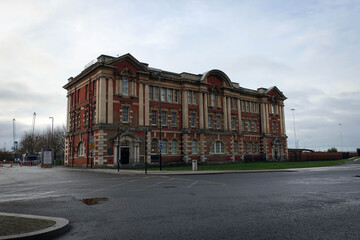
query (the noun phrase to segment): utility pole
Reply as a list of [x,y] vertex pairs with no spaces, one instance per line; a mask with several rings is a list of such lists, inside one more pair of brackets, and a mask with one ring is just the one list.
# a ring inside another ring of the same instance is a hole
[[55,157],[54,150],[55,152],[54,147],[54,134],[53,129],[54,121],[54,117],[50,117],[48,118],[52,120],[51,136],[51,144],[50,144],[52,148],[53,164],[55,167]]
[[161,103],[161,72],[158,72],[159,86],[159,114],[160,118],[159,125],[159,130],[160,134],[159,139],[159,157],[160,167],[160,171],[162,171],[162,146],[161,141],[162,135],[161,137],[162,125],[162,120]]

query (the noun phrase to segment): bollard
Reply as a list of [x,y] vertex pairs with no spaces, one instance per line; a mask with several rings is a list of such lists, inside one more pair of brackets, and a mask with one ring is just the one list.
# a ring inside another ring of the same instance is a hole
[[192,171],[197,171],[197,160],[192,160]]

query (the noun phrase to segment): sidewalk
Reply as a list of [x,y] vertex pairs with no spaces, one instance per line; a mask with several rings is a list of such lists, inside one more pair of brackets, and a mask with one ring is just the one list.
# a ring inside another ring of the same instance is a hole
[[49,239],[59,235],[65,232],[70,227],[68,219],[41,216],[31,215],[18,214],[6,213],[0,212],[0,240],[11,239]]

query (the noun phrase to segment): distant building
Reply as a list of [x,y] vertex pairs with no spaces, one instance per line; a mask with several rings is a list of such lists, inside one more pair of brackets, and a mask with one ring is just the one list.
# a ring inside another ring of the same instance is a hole
[[[261,88],[254,90],[246,89],[231,81],[227,75],[220,70],[211,70],[203,74],[175,73],[149,67],[148,64],[140,62],[129,54],[117,57],[102,55],[75,78],[71,77],[64,87],[67,91],[67,130],[65,146],[65,164],[72,165],[116,165],[119,158],[121,166],[143,165],[146,155],[149,163],[158,163],[161,150],[162,163],[188,162],[193,159],[203,162],[235,162],[253,160],[281,161],[287,159],[287,137],[285,131],[284,101],[286,98],[277,87]],[[161,148],[160,144],[160,131],[161,133]]]

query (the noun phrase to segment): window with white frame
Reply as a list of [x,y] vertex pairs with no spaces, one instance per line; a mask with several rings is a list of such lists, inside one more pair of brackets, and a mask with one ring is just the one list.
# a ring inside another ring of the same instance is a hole
[[219,129],[221,128],[221,117],[220,116],[216,116],[216,128]]
[[257,132],[257,122],[255,119],[253,123],[253,128],[254,132]]
[[151,123],[152,125],[156,125],[157,123],[157,111],[153,110],[151,112]]
[[168,102],[172,102],[172,89],[167,89],[167,100]]
[[259,152],[258,142],[255,142],[254,147],[254,153],[256,154],[260,153]]
[[165,88],[161,88],[161,101],[164,102],[165,101],[166,93],[165,95],[166,90],[165,92],[166,89]]
[[152,100],[153,98],[153,87],[151,86],[149,86],[149,99]]
[[247,122],[247,131],[250,132],[251,130],[251,122],[249,119]]
[[198,141],[195,139],[193,139],[192,142],[192,153],[195,154],[196,154],[198,150],[197,151],[198,145]]
[[159,88],[158,87],[154,87],[154,100],[159,100]]
[[241,130],[244,131],[245,131],[245,122],[243,118],[241,121]]
[[85,156],[85,149],[84,142],[80,142],[78,148],[78,156]]
[[239,148],[239,144],[237,140],[235,140],[234,143],[234,154],[238,154],[239,150],[238,152]]
[[127,96],[128,94],[128,90],[129,90],[128,88],[129,82],[127,77],[125,76],[123,76],[122,81],[122,94]]
[[208,115],[208,127],[211,128],[212,128],[213,121],[212,116],[213,115]]
[[161,148],[162,153],[167,154],[168,152],[167,148],[168,150],[168,143],[167,139],[162,139],[161,146],[162,144],[162,150]]
[[246,101],[246,112],[249,112],[249,103],[250,102]]
[[151,153],[153,154],[158,152],[158,142],[156,138],[153,138],[151,142]]
[[195,127],[196,114],[195,113],[191,113],[190,116],[190,125],[191,127]]
[[176,114],[177,116],[176,112],[171,112],[171,123],[174,128],[176,125]]
[[129,122],[129,107],[125,106],[123,107],[122,108],[122,122],[126,122],[125,123]]
[[167,124],[167,112],[166,111],[162,111],[161,116],[161,125],[166,126]]
[[178,100],[178,90],[174,90],[174,102],[176,102],[177,104]]
[[221,141],[216,141],[212,146],[211,148],[211,152],[215,154],[223,154],[224,152],[224,145]]
[[175,139],[173,139],[171,143],[171,153],[173,154],[177,154],[177,140]]
[[196,92],[192,92],[192,103],[195,104],[196,104]]
[[211,106],[214,107],[215,105],[215,94],[213,93],[211,93]]
[[188,90],[187,95],[188,104],[191,104],[191,91],[189,91]]
[[243,143],[243,150],[244,154],[247,154],[247,145],[245,141]]

